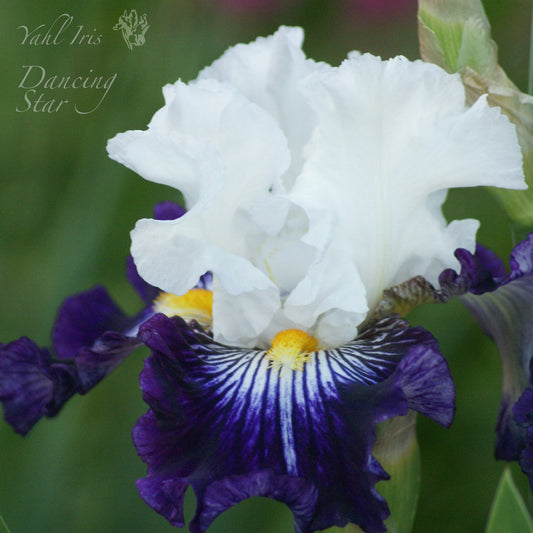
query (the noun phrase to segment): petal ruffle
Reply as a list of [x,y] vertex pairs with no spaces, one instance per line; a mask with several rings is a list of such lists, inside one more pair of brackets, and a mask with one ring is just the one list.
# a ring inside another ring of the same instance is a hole
[[282,27],[272,36],[232,47],[188,85],[180,81],[164,87],[165,105],[155,114],[146,131],[128,131],[108,141],[108,155],[148,179],[181,190],[190,211],[178,221],[139,220],[132,234],[132,252],[142,278],[168,292],[184,295],[205,271],[213,272],[213,335],[218,342],[245,347],[264,347],[277,332],[295,327],[311,333],[326,347],[343,345],[353,338],[386,289],[421,274],[434,286],[442,269],[459,266],[453,254],[458,247],[474,250],[477,220],[445,221],[441,209],[449,187],[486,185],[524,189],[520,150],[514,128],[500,111],[489,107],[484,97],[467,108],[462,81],[438,67],[400,57],[385,61],[373,56],[353,53],[337,68],[305,58],[302,48],[302,29]]
[[324,63],[318,63],[306,57],[302,49],[303,39],[302,28],[282,26],[271,36],[265,38],[261,37],[247,45],[239,45],[229,48],[220,58],[200,72],[198,80],[213,79],[230,84],[249,100],[257,104],[275,119],[286,138],[291,155],[290,165],[283,177],[283,184],[288,191],[299,174],[304,163],[304,150],[311,137],[316,120],[309,104],[304,95],[303,80],[314,71],[327,71],[332,68]]
[[67,298],[60,307],[52,333],[52,344],[55,352],[60,359],[69,359],[74,357],[82,347],[91,346],[97,338],[107,331],[123,331],[129,326],[130,321],[114,302],[105,288],[98,286],[92,289]]
[[[175,186],[183,192],[189,211],[178,220],[140,220],[132,232],[132,253],[142,278],[166,291],[180,295],[194,287],[205,272],[210,270],[216,276],[219,295],[214,300],[213,314],[224,318],[215,322],[214,331],[221,338],[252,345],[268,325],[281,304],[278,289],[266,275],[246,258],[246,225],[240,218],[246,205],[268,194],[269,188],[280,189],[282,175],[288,166],[290,159],[285,139],[275,120],[257,105],[248,101],[228,84],[212,80],[200,80],[188,86],[180,82],[164,88],[166,105],[155,115],[146,132],[126,132],[109,141],[108,148],[111,157],[128,166],[150,180]],[[231,314],[224,314],[224,304],[230,298],[235,305]],[[238,324],[250,325],[245,334],[239,335]]]
[[261,495],[275,498],[286,503],[294,513],[296,531],[307,532],[352,522],[359,524],[365,531],[384,531],[383,521],[388,514],[387,504],[374,488],[376,482],[388,477],[371,453],[375,440],[375,427],[378,422],[407,413],[410,408],[417,409],[447,426],[453,417],[454,392],[447,364],[439,353],[436,341],[421,328],[409,328],[401,319],[387,317],[364,331],[358,339],[339,349],[316,352],[303,370],[279,374],[270,368],[266,352],[222,346],[200,332],[191,331],[181,319],[156,315],[140,327],[140,337],[153,351],[141,375],[142,394],[152,409],[138,421],[132,435],[138,452],[148,466],[148,476],[139,482],[139,490],[145,501],[175,525],[183,525],[182,500],[186,485],[192,485],[198,499],[197,513],[190,527],[194,533],[204,532],[214,518],[241,499]]
[[31,340],[24,337],[0,347],[0,401],[3,406],[5,420],[19,433],[24,435],[44,416],[51,417],[56,415],[67,401],[75,394],[85,394],[114,369],[136,348],[142,343],[127,332],[138,329],[138,322],[146,318],[142,312],[137,318],[128,318],[120,310],[103,287],[96,288],[68,298],[61,307],[53,330],[53,345],[58,358],[53,357],[47,349],[40,348]]
[[61,407],[76,391],[76,378],[72,368],[67,364],[53,364],[52,359],[48,351],[40,348],[30,339],[24,337],[7,344],[1,344],[0,349],[0,401],[2,402],[5,420],[20,434],[25,435],[42,416],[54,416]]
[[530,364],[533,351],[533,273],[533,233],[528,238],[516,246],[511,254],[510,261],[511,272],[506,276],[502,263],[491,251],[479,246],[473,255],[465,250],[457,250],[456,255],[462,265],[460,275],[448,270],[442,273],[440,280],[445,296],[458,295],[470,311],[484,332],[496,342],[501,356],[503,373],[503,383],[502,400],[497,425],[496,456],[501,459],[510,460],[518,460],[525,446],[527,434],[526,430],[513,414],[513,407],[528,385],[530,378]]
[[[126,267],[126,273],[128,280],[137,292],[146,305],[151,305],[159,292],[159,289],[148,283],[140,276],[136,267],[132,256],[128,256]],[[175,220],[183,216],[186,212],[185,208],[174,202],[169,201],[166,201],[155,204],[154,208],[154,220]]]
[[335,228],[332,247],[337,249],[337,257],[348,257],[356,266],[367,293],[368,308],[373,309],[385,289],[421,274],[435,286],[442,269],[457,265],[453,252],[458,248],[474,249],[477,220],[445,222],[441,209],[448,188],[482,185],[516,188],[524,188],[520,151],[514,128],[504,116],[481,99],[472,108],[465,108],[464,89],[458,77],[449,75],[439,68],[419,61],[411,62],[401,56],[385,61],[368,54],[352,53],[338,68],[316,73],[306,81],[306,95],[317,118],[317,128],[307,149],[308,157],[290,197],[309,212],[313,207],[317,214],[309,220],[311,228],[323,224],[325,213],[334,212],[339,222]]

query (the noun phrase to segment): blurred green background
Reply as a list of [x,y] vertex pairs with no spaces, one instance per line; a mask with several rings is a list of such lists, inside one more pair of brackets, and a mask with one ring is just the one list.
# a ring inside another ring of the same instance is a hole
[[[338,64],[352,48],[388,57],[400,54],[417,59],[416,2],[378,2],[281,0],[272,8],[231,7],[232,1],[160,0],[70,2],[61,0],[40,3],[29,1],[3,2],[0,13],[1,84],[0,173],[0,341],[6,342],[26,334],[42,345],[49,345],[49,333],[57,307],[65,296],[103,283],[126,311],[134,312],[140,303],[122,275],[129,244],[129,232],[138,218],[149,216],[154,202],[175,197],[175,192],[146,182],[106,156],[105,141],[120,131],[144,128],[162,102],[161,86],[179,78],[188,81],[229,46],[272,33],[280,24],[301,25],[306,31],[305,51],[313,58]],[[139,499],[133,482],[146,472],[129,438],[132,426],[145,409],[136,380],[147,352],[140,350],[87,396],[73,398],[56,419],[43,421],[24,439],[0,420],[0,511],[13,533],[167,532],[176,531]],[[457,386],[457,419],[449,431],[419,417],[423,477],[415,532],[482,532],[503,464],[493,459],[494,425],[500,397],[500,365],[495,348],[457,301],[445,306],[430,306],[413,313],[412,322],[426,326],[437,336],[452,368]],[[72,103],[55,113],[16,112],[27,107],[20,87],[25,65],[41,65],[49,75],[118,76],[97,110],[85,115],[74,113],[72,102],[90,105],[100,98],[89,90],[45,90],[46,98],[67,98]],[[484,1],[500,51],[501,63],[521,89],[526,88],[530,11],[528,1]],[[486,190],[453,191],[445,207],[448,218],[476,217],[482,221],[479,239],[507,258],[513,243],[508,223]],[[218,519],[210,531],[280,533],[292,531],[290,512],[282,505],[259,498],[244,502]],[[25,26],[42,34],[62,13],[74,17],[63,35],[101,35],[100,44],[22,44]],[[129,50],[113,26],[125,9],[147,14],[149,25],[144,45]],[[186,517],[191,518],[195,499],[189,494]],[[525,485],[518,468],[513,470],[523,489]]]

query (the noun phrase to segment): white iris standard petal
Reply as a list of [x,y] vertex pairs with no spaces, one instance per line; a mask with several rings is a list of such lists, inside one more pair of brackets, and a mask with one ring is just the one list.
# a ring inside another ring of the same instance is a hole
[[512,124],[482,98],[468,109],[461,80],[435,66],[399,57],[387,61],[353,52],[338,68],[307,59],[302,50],[303,30],[282,27],[272,36],[231,48],[188,85],[180,82],[164,87],[165,106],[156,113],[147,130],[121,133],[108,143],[109,155],[150,180],[177,188],[184,194],[188,213],[176,221],[140,220],[132,234],[132,253],[140,273],[147,281],[171,293],[182,294],[191,289],[206,270],[213,273],[213,330],[216,340],[238,346],[266,348],[277,331],[299,328],[315,336],[324,349],[339,346],[354,338],[362,321],[378,302],[384,289],[420,274],[435,285],[442,269],[458,267],[453,251],[460,247],[473,250],[478,223],[474,220],[446,222],[440,210],[449,188],[483,185],[524,189],[520,150]]
[[291,153],[291,164],[283,176],[283,181],[289,189],[300,172],[305,159],[304,148],[308,142],[313,131],[315,118],[304,95],[302,80],[314,72],[328,70],[333,68],[324,63],[319,63],[307,58],[302,50],[303,31],[300,27],[282,27],[273,35],[265,38],[261,37],[247,45],[240,44],[230,48],[210,66],[203,69],[197,79],[215,79],[229,83],[246,97],[259,105],[276,120],[286,137]]
[[464,89],[459,79],[432,65],[410,61],[400,57],[385,61],[370,55],[352,54],[341,66],[326,73],[320,72],[308,80],[307,96],[319,121],[312,142],[307,148],[307,161],[290,197],[310,213],[312,208],[318,213],[309,226],[323,225],[321,213],[337,213],[337,222],[334,233],[340,255],[347,253],[356,266],[367,292],[367,300],[370,308],[376,304],[384,289],[416,275],[423,275],[432,283],[437,284],[438,275],[444,268],[458,265],[452,253],[461,246],[473,250],[477,221],[466,220],[446,225],[440,209],[449,187],[489,185],[511,188],[524,188],[520,151],[513,128],[499,110],[490,108],[482,98],[470,109],[464,106]]
[[[188,86],[180,82],[165,88],[166,106],[155,115],[146,132],[127,132],[112,139],[108,145],[110,155],[152,181],[176,187],[183,192],[189,211],[177,221],[140,220],[132,233],[132,253],[141,276],[150,283],[172,293],[183,294],[196,285],[199,277],[209,269],[217,276],[219,290],[214,298],[214,313],[218,314],[226,299],[241,297],[249,304],[242,306],[244,315],[235,312],[227,317],[230,321],[215,321],[214,331],[220,333],[219,338],[242,345],[253,344],[280,305],[278,289],[266,275],[246,258],[246,225],[239,219],[238,212],[254,201],[269,194],[269,189],[280,188],[280,177],[289,165],[289,154],[284,137],[273,119],[258,106],[247,100],[228,84],[212,80],[204,80]],[[236,338],[230,333],[238,323],[249,326]]]

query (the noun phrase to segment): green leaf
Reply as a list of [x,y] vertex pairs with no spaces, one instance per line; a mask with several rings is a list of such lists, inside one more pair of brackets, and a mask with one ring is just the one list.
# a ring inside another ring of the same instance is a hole
[[10,531],[2,517],[1,515],[0,517],[0,533],[10,533]]
[[492,505],[486,530],[486,533],[533,533],[533,523],[522,498],[513,480],[510,470],[506,468],[501,477]]
[[523,156],[523,167],[529,189],[522,191],[488,188],[497,198],[518,231],[533,226],[533,98],[519,90],[508,77],[498,62],[496,43],[491,39],[490,26],[480,0],[419,0],[418,23],[421,56],[424,61],[434,63],[451,73],[459,72],[465,86],[467,103],[472,104],[483,94],[487,94],[488,103],[492,106],[499,106],[501,110],[515,125]]

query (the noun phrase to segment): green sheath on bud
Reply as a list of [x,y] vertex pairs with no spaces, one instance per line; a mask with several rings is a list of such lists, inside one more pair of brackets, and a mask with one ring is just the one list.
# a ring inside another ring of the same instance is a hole
[[424,61],[437,64],[447,71],[460,73],[465,86],[467,104],[471,105],[483,94],[487,94],[489,105],[499,106],[504,114],[516,125],[517,133],[523,156],[523,165],[528,189],[523,191],[489,188],[498,199],[518,231],[533,227],[533,98],[519,90],[508,77],[498,63],[497,46],[491,38],[489,23],[480,0],[419,0],[418,23],[421,56]]

